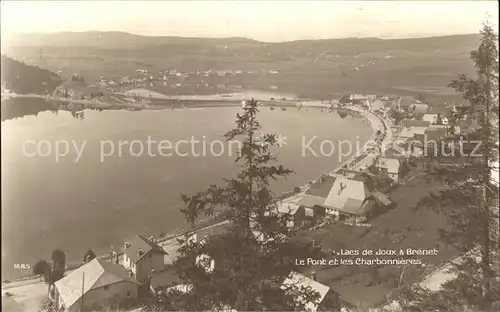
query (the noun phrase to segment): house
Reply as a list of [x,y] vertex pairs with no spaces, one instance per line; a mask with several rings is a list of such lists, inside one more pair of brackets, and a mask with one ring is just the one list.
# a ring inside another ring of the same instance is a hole
[[414,138],[417,144],[418,144],[422,147],[424,156],[437,156],[437,151],[443,151],[444,147],[439,142],[440,139],[444,137],[448,134],[448,128],[437,128],[433,127],[428,129],[422,134],[415,134]]
[[147,239],[141,236],[137,235],[127,242],[125,242],[124,255],[124,267],[132,272],[134,277],[140,282],[144,282],[148,279],[148,275],[153,271],[151,270],[159,271],[163,268],[165,252],[151,237]]
[[283,202],[278,204],[274,212],[275,213],[279,215],[289,215],[289,219],[287,221],[287,227],[292,228],[304,221],[305,221],[306,217],[306,215],[305,208],[295,203],[294,203]]
[[349,99],[352,104],[365,104],[368,100],[367,96],[362,95],[358,94],[351,94],[349,98]]
[[385,112],[385,107],[384,102],[379,99],[375,100],[376,101],[371,102],[371,110],[375,111],[378,110],[384,110]]
[[429,127],[431,128],[427,128],[423,134],[419,133],[415,135],[415,139],[424,145],[427,144],[435,142],[441,138],[447,136],[448,132],[447,128],[435,127]]
[[404,119],[400,122],[400,126],[405,127],[429,127],[431,124],[431,122],[423,120],[405,119]]
[[411,155],[410,150],[404,148],[406,147],[402,145],[394,145],[384,151],[383,150],[382,156],[384,157],[397,159],[401,162],[405,161]]
[[370,154],[363,158],[357,163],[357,167],[359,171],[363,171],[368,168],[375,164],[376,157],[374,155],[370,155]]
[[62,311],[81,311],[82,305],[84,310],[94,309],[98,308],[104,304],[115,303],[118,301],[132,300],[137,299],[139,284],[129,273],[126,269],[119,265],[96,258],[70,273],[54,284],[52,299]]
[[316,196],[307,194],[303,194],[297,204],[300,207],[311,209],[316,206],[321,206],[324,204],[326,197]]
[[[367,168],[359,168],[362,170],[356,170],[346,169],[342,168],[342,169],[337,170],[335,174],[332,175],[335,177],[342,177],[347,178],[347,179],[356,181],[361,182],[370,190],[372,189],[372,181],[369,175],[367,175],[362,171]],[[373,162],[374,164],[375,159],[372,155],[368,155],[365,160],[368,164],[369,163]]]
[[429,127],[410,127],[406,128],[403,128],[400,133],[399,136],[402,138],[413,138],[417,135],[423,135],[428,128]]
[[405,110],[407,111],[412,104],[416,104],[417,102],[417,101],[414,97],[410,96],[401,96],[403,97],[399,97],[396,103],[396,106],[398,110]]
[[380,157],[376,162],[375,166],[378,169],[382,172],[386,174],[395,182],[399,182],[401,166],[401,163],[399,159],[386,157]]
[[90,98],[90,93],[84,81],[74,81],[67,81],[57,87],[56,88],[53,93],[53,96],[60,97],[75,99],[79,100],[82,99]]
[[418,120],[407,119],[403,119],[400,123],[399,128],[400,134],[398,135],[402,138],[412,138],[417,134],[423,134],[428,127],[430,126],[430,122],[426,121]]
[[374,191],[372,194],[376,200],[378,204],[386,208],[392,208],[397,204],[391,200],[386,194],[384,194],[379,191]]
[[422,116],[422,120],[425,121],[429,122],[432,126],[433,125],[437,124],[439,119],[441,119],[441,124],[444,125],[448,125],[448,118],[438,113],[436,114],[425,114]]
[[292,271],[283,282],[281,288],[286,292],[294,293],[297,297],[294,299],[298,302],[304,302],[305,300],[300,292],[304,289],[310,289],[319,295],[319,298],[313,302],[305,302],[305,310],[311,312],[317,311],[320,306],[331,289],[327,286],[316,281],[314,277],[312,278],[307,277],[299,273]]
[[419,117],[425,115],[428,111],[429,110],[429,106],[426,104],[419,103],[415,103],[415,104],[410,105],[408,109],[408,112],[414,116]]
[[325,200],[324,205],[337,211],[339,220],[343,220],[355,218],[366,217],[374,206],[375,202],[370,196],[370,191],[364,181],[358,180],[354,180],[344,177],[339,176],[335,181],[326,200]]

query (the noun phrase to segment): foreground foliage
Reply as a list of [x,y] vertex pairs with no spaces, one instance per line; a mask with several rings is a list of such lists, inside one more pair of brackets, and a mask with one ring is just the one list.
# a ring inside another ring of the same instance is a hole
[[[482,27],[480,44],[477,50],[471,52],[471,58],[475,63],[477,74],[474,78],[463,75],[449,85],[470,102],[470,107],[455,113],[451,121],[453,125],[463,118],[476,118],[479,122],[479,129],[468,129],[467,133],[453,134],[441,141],[434,155],[427,155],[427,169],[430,176],[446,183],[446,189],[431,194],[421,202],[420,206],[433,209],[447,216],[449,221],[449,228],[441,230],[442,241],[455,248],[463,255],[454,262],[452,269],[457,278],[444,284],[442,290],[434,293],[416,286],[403,297],[404,311],[464,311],[468,309],[475,311],[497,311],[500,298],[498,260],[498,186],[492,177],[492,170],[498,170],[498,115],[492,112],[498,112],[498,39],[491,26],[486,24]],[[479,147],[474,151],[468,141]]]
[[242,170],[235,178],[224,180],[224,186],[211,185],[206,191],[192,196],[181,196],[187,205],[183,211],[187,219],[194,224],[200,216],[223,216],[231,221],[225,233],[205,238],[199,237],[196,242],[186,242],[180,251],[182,255],[175,263],[182,284],[189,285],[187,290],[178,290],[166,291],[156,297],[154,302],[149,308],[160,310],[216,310],[235,309],[239,311],[278,310],[304,310],[308,302],[316,302],[320,295],[308,287],[298,287],[294,284],[282,288],[282,283],[292,270],[299,270],[295,265],[295,258],[315,257],[320,255],[320,251],[311,245],[292,242],[289,238],[292,233],[287,226],[289,216],[276,214],[276,208],[279,203],[277,198],[270,188],[270,181],[292,174],[290,170],[283,167],[271,153],[271,149],[277,146],[276,135],[259,135],[261,127],[257,120],[257,101],[251,100],[242,114],[237,114],[236,127],[228,132],[225,137],[227,141],[241,139],[240,155],[236,160]]

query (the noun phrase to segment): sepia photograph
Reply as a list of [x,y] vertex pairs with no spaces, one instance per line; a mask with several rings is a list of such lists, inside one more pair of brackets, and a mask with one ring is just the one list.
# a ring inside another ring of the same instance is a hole
[[499,121],[499,2],[492,0],[458,1],[180,0],[145,1],[135,0],[1,0],[1,312],[297,311],[368,312],[491,312],[500,310]]

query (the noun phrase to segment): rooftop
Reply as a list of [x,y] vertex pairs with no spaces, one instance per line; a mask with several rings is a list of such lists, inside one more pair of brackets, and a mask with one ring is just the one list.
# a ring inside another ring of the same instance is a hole
[[335,180],[335,177],[331,176],[324,176],[322,181],[321,179],[312,184],[308,190],[306,191],[306,195],[310,195],[322,197],[326,198],[328,195],[333,184]]
[[[305,306],[307,311],[315,312],[327,294],[330,288],[329,287],[303,275],[296,272],[292,271],[286,279],[284,280],[282,288],[283,289],[290,287],[294,289],[300,290],[302,287],[306,288],[310,287],[311,289],[319,294],[319,299],[315,302],[308,302]],[[303,298],[298,298],[299,301]]]
[[431,123],[427,121],[410,119],[403,119],[400,124],[405,127],[429,127]]
[[364,182],[353,180],[347,178],[339,177],[335,182],[324,204],[338,210],[345,210],[350,213],[354,210],[357,212],[365,200],[369,195],[369,191]]
[[[147,239],[139,235],[137,235],[127,242],[131,245],[123,251],[127,255],[131,260],[131,261],[135,263],[146,256],[150,252],[156,253],[164,255],[165,251],[159,246],[154,242]],[[142,254],[139,256],[139,250],[142,250]]]
[[66,308],[70,307],[82,297],[82,295],[93,289],[95,289],[120,282],[128,282],[138,284],[138,282],[129,276],[129,272],[123,267],[117,264],[99,259],[96,258],[72,272],[55,283],[55,287],[56,287]]
[[325,203],[326,197],[317,196],[305,194],[303,195],[302,195],[300,199],[297,203],[300,206],[309,207],[313,207],[317,205],[322,205]]

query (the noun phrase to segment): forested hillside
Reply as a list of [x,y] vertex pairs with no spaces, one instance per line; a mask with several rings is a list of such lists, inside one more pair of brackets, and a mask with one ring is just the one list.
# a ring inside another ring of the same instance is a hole
[[28,65],[3,55],[1,56],[1,77],[2,87],[19,94],[28,94],[35,93],[40,94],[51,93],[63,80],[56,74],[46,69],[42,69],[37,66]]

